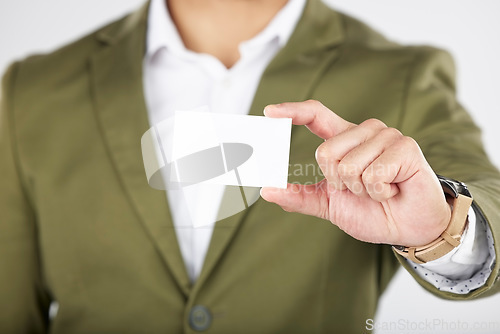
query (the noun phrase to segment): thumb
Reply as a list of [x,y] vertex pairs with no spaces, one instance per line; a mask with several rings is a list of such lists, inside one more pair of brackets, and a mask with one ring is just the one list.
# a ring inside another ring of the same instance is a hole
[[262,188],[260,193],[262,198],[267,201],[277,204],[283,208],[286,212],[296,212],[321,218],[328,219],[328,200],[326,187],[328,186],[326,180],[324,180],[314,185],[288,184],[286,189],[283,189],[267,187]]

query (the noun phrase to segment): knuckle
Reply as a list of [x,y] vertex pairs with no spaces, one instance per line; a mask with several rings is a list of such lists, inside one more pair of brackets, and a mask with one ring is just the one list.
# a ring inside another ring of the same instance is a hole
[[369,128],[382,129],[388,127],[383,122],[377,119],[373,118],[369,119],[368,119],[361,123],[360,125],[365,126]]
[[402,133],[397,129],[389,127],[387,127],[381,131],[381,135],[388,138],[399,138],[403,137]]
[[321,103],[321,102],[317,100],[310,99],[304,102],[306,103],[312,107],[313,108],[321,108],[325,106]]
[[401,149],[406,150],[420,150],[418,143],[411,137],[406,136],[402,136],[400,139],[400,141]]
[[360,173],[358,166],[357,166],[353,163],[348,162],[343,160],[344,161],[340,161],[337,168],[339,176],[344,180],[348,181],[350,180],[354,180],[358,178]]

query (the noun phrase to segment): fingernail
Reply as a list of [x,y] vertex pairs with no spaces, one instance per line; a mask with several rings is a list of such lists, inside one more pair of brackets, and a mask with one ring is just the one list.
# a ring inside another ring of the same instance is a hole
[[264,188],[261,188],[260,191],[260,197],[265,200],[267,201],[267,199],[263,196]]
[[267,105],[264,109],[264,115],[266,115],[267,117],[266,112],[267,112],[269,108],[277,108],[281,105],[279,104],[269,104],[271,105]]

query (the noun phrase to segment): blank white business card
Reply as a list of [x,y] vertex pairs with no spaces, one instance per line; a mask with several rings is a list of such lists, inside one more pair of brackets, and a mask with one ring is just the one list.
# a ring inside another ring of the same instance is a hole
[[191,111],[177,111],[173,117],[157,124],[144,135],[142,139],[144,161],[148,180],[153,187],[160,188],[157,183],[151,184],[155,179],[152,175],[161,169],[166,188],[175,185],[186,185],[199,183],[256,187],[271,187],[286,188],[288,171],[291,130],[291,118],[269,118],[262,116],[237,115],[213,113],[203,109]]

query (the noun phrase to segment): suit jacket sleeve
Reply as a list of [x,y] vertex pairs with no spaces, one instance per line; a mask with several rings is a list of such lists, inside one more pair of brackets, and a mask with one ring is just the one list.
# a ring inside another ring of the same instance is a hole
[[37,234],[34,211],[24,190],[19,171],[19,162],[16,157],[15,125],[13,120],[15,75],[17,71],[17,65],[12,65],[5,75],[3,82],[0,127],[0,266],[0,322],[0,333],[43,333],[47,331],[49,298],[43,291],[37,243]]
[[[492,231],[494,240],[500,239],[500,174],[489,160],[484,150],[481,140],[481,132],[469,115],[457,101],[455,93],[455,72],[453,60],[447,52],[430,48],[416,48],[412,71],[408,80],[402,119],[400,128],[404,134],[413,137],[419,144],[426,158],[436,173],[465,182],[473,195],[475,210],[483,213]],[[499,271],[499,262],[497,261],[491,275],[485,285],[465,295],[459,295],[440,291],[422,279],[412,270],[408,267],[408,263],[398,256],[402,264],[422,286],[437,296],[452,299],[461,299],[489,295],[499,290],[499,286],[495,284]],[[500,250],[499,245],[495,241],[495,252],[498,260]]]

